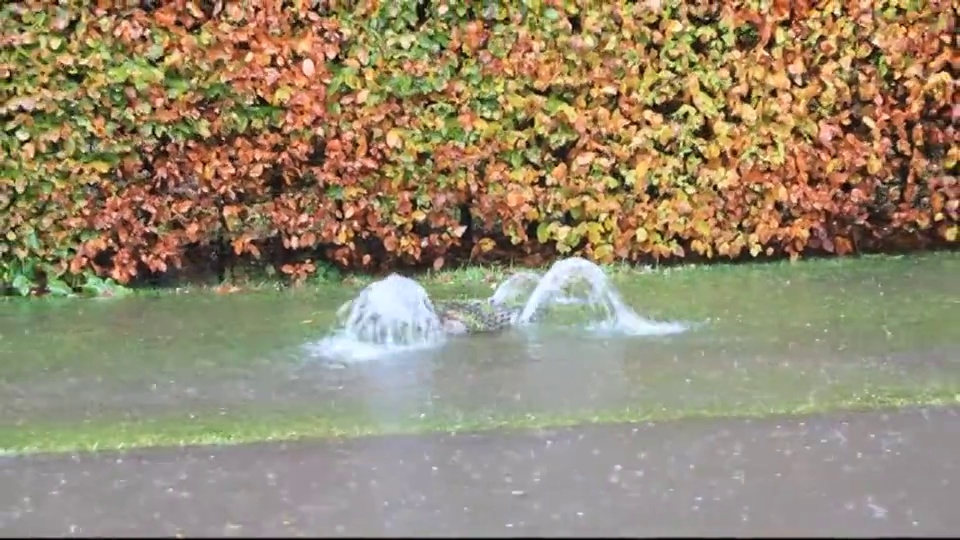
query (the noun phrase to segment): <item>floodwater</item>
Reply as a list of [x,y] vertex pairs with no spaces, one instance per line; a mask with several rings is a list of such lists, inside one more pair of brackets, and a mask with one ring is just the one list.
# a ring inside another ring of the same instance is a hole
[[953,536],[960,528],[957,498],[960,480],[960,413],[955,409],[924,409],[885,413],[851,413],[805,418],[753,420],[685,420],[656,425],[598,425],[519,434],[488,432],[480,434],[371,437],[351,440],[90,454],[0,458],[0,534],[7,536],[438,536],[856,536]]
[[134,421],[158,418],[311,414],[342,422],[389,426],[433,416],[465,419],[502,415],[577,415],[610,410],[728,411],[774,409],[781,403],[829,401],[881,391],[901,395],[960,391],[960,332],[956,332],[960,301],[960,256],[950,253],[910,258],[677,270],[664,274],[628,275],[613,279],[626,301],[642,316],[695,324],[687,333],[658,337],[604,338],[552,328],[454,339],[437,351],[346,365],[312,357],[310,346],[327,333],[336,308],[356,292],[342,288],[226,295],[192,294],[107,300],[0,303],[0,439],[6,426],[30,426],[33,430],[80,421]]
[[579,427],[540,431],[407,436],[68,455],[0,456],[0,535],[662,535],[947,535],[960,529],[956,500],[960,471],[960,412],[951,406],[896,412],[844,413],[781,420],[690,419],[654,424],[588,424],[611,419],[604,411],[659,411],[673,417],[705,411],[715,415],[782,410],[782,404],[871,403],[871,396],[938,396],[955,404],[960,397],[960,254],[950,253],[918,257],[678,270],[664,273],[618,275],[613,280],[625,299],[642,317],[691,323],[691,330],[671,336],[614,338],[549,327],[449,340],[440,350],[343,365],[315,357],[312,346],[328,331],[335,309],[357,292],[340,288],[227,295],[185,294],[111,300],[0,302],[0,450],[30,447],[29,438],[53,436],[90,423],[104,426],[228,417],[244,422],[295,415],[319,417],[346,432],[359,424],[384,431],[418,420],[451,432],[481,418],[554,415],[585,420]]

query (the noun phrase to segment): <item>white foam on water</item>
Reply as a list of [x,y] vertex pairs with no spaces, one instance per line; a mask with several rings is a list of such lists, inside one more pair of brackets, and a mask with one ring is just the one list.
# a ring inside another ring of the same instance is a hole
[[307,344],[306,349],[313,356],[346,363],[374,361],[390,357],[398,357],[406,354],[420,352],[435,349],[441,343],[435,342],[404,344],[382,344],[366,342],[359,339],[353,334],[344,330],[339,330],[316,342]]

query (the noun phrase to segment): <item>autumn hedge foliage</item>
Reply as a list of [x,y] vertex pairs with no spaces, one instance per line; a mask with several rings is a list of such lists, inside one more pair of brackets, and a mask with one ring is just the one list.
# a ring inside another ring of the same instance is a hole
[[76,285],[89,275],[111,276],[122,283],[167,273],[216,255],[227,265],[254,259],[301,279],[325,261],[353,269],[507,258],[531,263],[574,252],[600,261],[775,256],[954,244],[958,237],[958,133],[956,22],[950,1],[903,0],[841,1],[770,0],[603,2],[532,0],[525,2],[457,2],[453,0],[222,2],[149,2],[139,9],[99,8],[92,3],[14,2],[0,7],[3,31],[0,58],[2,174],[0,189],[0,282],[24,292],[43,276]]

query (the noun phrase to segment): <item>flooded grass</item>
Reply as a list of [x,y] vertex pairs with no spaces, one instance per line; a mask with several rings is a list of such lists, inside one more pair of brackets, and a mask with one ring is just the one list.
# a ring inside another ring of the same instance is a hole
[[728,417],[751,418],[813,414],[838,410],[857,411],[892,409],[909,406],[960,406],[960,385],[941,388],[918,390],[914,388],[879,388],[816,400],[774,403],[756,403],[733,408],[701,409],[640,408],[560,414],[477,415],[463,412],[451,413],[436,412],[431,415],[387,424],[372,422],[366,417],[307,415],[253,415],[246,417],[151,418],[138,421],[98,422],[59,425],[51,424],[40,429],[26,426],[0,426],[0,455],[115,450],[149,447],[173,447],[235,444],[270,441],[288,441],[311,438],[352,437],[445,432],[463,433],[493,430],[546,429],[588,424],[654,422]]
[[[337,307],[354,296],[366,280],[352,279],[282,291],[268,283],[224,295],[211,288],[137,292],[129,297],[105,300],[8,300],[0,303],[0,447],[9,452],[60,451],[237,442],[292,438],[559,426],[590,422],[659,421],[691,417],[797,414],[841,409],[960,403],[960,335],[955,331],[960,307],[960,253],[941,253],[912,257],[876,257],[748,265],[724,265],[653,270],[614,266],[605,268],[628,303],[644,316],[698,323],[694,331],[670,337],[635,339],[590,339],[564,331],[461,339],[421,356],[350,365],[333,365],[311,357],[307,345],[327,333]],[[473,268],[426,275],[421,280],[434,297],[487,296],[510,269]]]

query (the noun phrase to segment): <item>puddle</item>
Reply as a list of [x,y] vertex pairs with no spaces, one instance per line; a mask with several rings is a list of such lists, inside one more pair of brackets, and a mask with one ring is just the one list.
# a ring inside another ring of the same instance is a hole
[[673,410],[728,409],[852,393],[873,387],[900,387],[907,394],[927,388],[960,387],[960,338],[955,329],[960,305],[960,258],[954,253],[911,258],[694,269],[613,278],[625,302],[645,318],[699,322],[683,334],[659,336],[605,336],[549,327],[449,339],[439,348],[354,364],[317,360],[308,347],[327,334],[338,307],[358,292],[340,287],[297,292],[126,298],[114,301],[8,302],[0,306],[0,424],[41,426],[47,421],[131,419],[198,414],[346,413],[384,424],[424,415],[557,414],[574,411],[650,407]]

